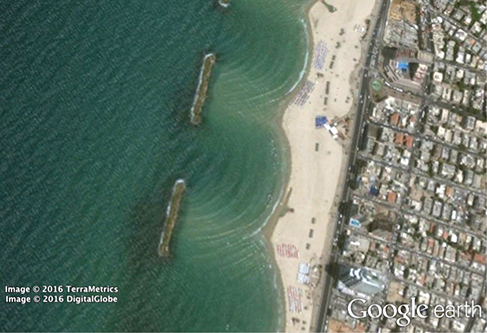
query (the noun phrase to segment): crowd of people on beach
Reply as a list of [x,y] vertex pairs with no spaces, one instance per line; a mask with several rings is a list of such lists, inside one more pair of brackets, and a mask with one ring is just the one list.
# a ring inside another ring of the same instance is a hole
[[310,94],[313,90],[315,85],[315,83],[309,80],[306,80],[303,86],[293,99],[292,103],[298,106],[304,106],[304,105],[308,99]]
[[302,298],[303,292],[301,288],[296,287],[292,286],[288,286],[287,289],[287,294],[289,307],[289,311],[293,313],[301,313],[302,311]]
[[315,51],[314,50],[315,57],[313,65],[316,70],[323,70],[326,59],[327,54],[329,50],[327,49],[325,41],[321,41],[316,44]]
[[296,246],[289,244],[281,243],[283,244],[277,244],[277,247],[276,245],[278,255],[285,258],[293,258],[298,259],[299,257],[299,252]]

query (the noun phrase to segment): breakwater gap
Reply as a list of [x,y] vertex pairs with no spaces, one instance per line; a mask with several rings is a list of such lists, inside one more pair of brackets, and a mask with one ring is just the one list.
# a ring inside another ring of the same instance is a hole
[[202,121],[202,115],[201,115],[204,103],[207,96],[212,69],[216,61],[216,55],[213,53],[207,53],[204,57],[197,88],[192,107],[191,108],[191,123],[196,126],[200,125]]
[[170,253],[170,244],[174,228],[177,222],[180,208],[181,201],[184,193],[186,189],[186,185],[184,179],[178,179],[175,183],[173,187],[172,194],[166,212],[166,217],[163,232],[162,230],[160,241],[158,248],[158,253],[160,257],[168,257]]

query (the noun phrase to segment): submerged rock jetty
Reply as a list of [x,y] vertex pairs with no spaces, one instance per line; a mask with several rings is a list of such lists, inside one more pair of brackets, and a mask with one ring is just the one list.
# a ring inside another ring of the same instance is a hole
[[213,52],[205,55],[203,62],[202,68],[200,73],[198,86],[194,100],[191,110],[191,123],[196,126],[200,124],[202,120],[201,114],[205,99],[206,99],[209,83],[213,66],[216,61],[216,56]]
[[218,0],[218,2],[222,7],[226,7],[225,8],[230,6],[230,0]]
[[171,199],[168,206],[166,213],[166,219],[163,232],[162,232],[160,241],[158,249],[159,256],[163,257],[167,257],[170,252],[170,243],[172,235],[173,230],[177,221],[180,208],[180,205],[183,194],[186,189],[185,181],[179,178],[175,183],[172,193]]

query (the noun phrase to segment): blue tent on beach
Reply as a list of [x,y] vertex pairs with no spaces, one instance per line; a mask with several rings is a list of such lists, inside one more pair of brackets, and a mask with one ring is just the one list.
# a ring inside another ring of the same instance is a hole
[[328,121],[326,116],[317,116],[315,120],[315,124],[316,128],[323,128],[324,126]]

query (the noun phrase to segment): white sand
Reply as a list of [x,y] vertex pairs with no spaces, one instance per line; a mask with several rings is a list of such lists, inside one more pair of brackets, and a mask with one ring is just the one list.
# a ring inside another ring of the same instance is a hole
[[[356,26],[365,27],[365,19],[370,17],[375,4],[374,0],[329,0],[328,2],[337,8],[336,12],[330,13],[322,2],[314,3],[309,12],[313,46],[310,69],[306,79],[316,84],[305,104],[301,106],[290,103],[284,114],[283,127],[290,143],[292,167],[288,190],[293,189],[288,204],[295,212],[289,212],[279,219],[271,237],[277,263],[281,274],[286,302],[286,319],[285,328],[287,332],[317,330],[312,326],[313,300],[320,291],[297,281],[299,263],[323,264],[327,262],[333,238],[336,208],[334,204],[335,197],[342,194],[342,186],[339,182],[340,172],[345,162],[341,140],[335,141],[326,129],[315,129],[315,116],[324,115],[330,120],[336,117],[341,117],[350,112],[354,97],[351,92],[350,78],[361,56],[361,35]],[[328,50],[323,70],[314,69],[314,47],[321,41],[325,42]],[[277,244],[291,244],[298,248],[300,258],[288,258],[277,251]],[[326,81],[330,81],[330,87],[327,107],[324,106]],[[292,287],[295,303],[290,305],[287,293]],[[329,69],[333,54],[336,56],[333,69]],[[357,92],[356,83],[353,82],[353,94]],[[300,303],[296,294],[302,292]],[[293,324],[292,317],[301,321]],[[313,237],[309,237],[310,229],[313,229]],[[317,73],[325,74],[322,78],[318,78]],[[319,150],[315,152],[315,146],[318,142]],[[341,43],[340,48],[336,48],[337,41]],[[340,36],[341,28],[345,32]],[[289,309],[295,305],[294,311]],[[346,103],[347,96],[351,99]]]

